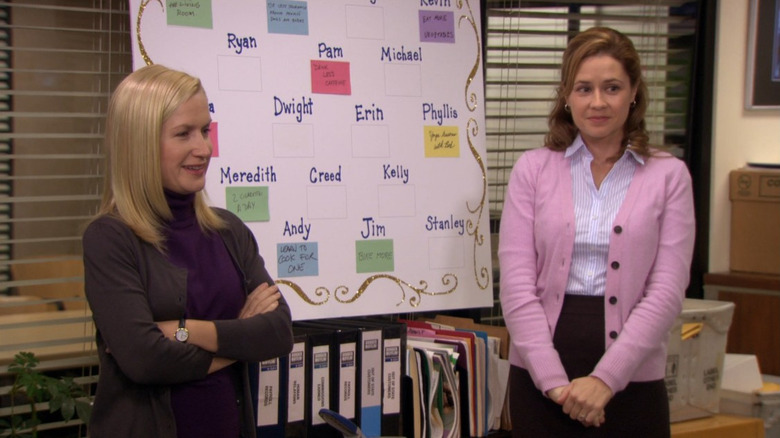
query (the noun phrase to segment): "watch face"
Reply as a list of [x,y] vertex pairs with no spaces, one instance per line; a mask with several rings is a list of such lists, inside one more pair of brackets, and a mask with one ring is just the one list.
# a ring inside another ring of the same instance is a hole
[[188,330],[185,328],[181,328],[180,326],[175,333],[175,337],[177,341],[182,342],[186,342],[188,338]]

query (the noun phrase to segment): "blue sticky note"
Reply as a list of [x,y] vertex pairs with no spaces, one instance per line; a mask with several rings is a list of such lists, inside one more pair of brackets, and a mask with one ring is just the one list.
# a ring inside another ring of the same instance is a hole
[[267,10],[268,32],[270,33],[300,35],[308,35],[308,5],[306,1],[283,0],[267,0]]
[[318,276],[318,242],[291,242],[289,243],[277,243],[277,277],[287,277]]

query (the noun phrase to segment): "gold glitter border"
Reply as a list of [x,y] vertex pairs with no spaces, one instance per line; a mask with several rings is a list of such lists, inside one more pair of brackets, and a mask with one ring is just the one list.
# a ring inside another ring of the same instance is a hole
[[[449,288],[439,291],[428,291],[428,282],[421,280],[418,287],[395,276],[387,274],[375,274],[365,279],[356,292],[352,293],[347,286],[340,285],[334,289],[333,296],[336,301],[343,304],[353,303],[361,297],[376,280],[388,280],[396,283],[401,292],[401,299],[395,306],[399,306],[407,301],[407,289],[411,295],[407,302],[413,307],[418,307],[423,295],[433,296],[450,294],[458,287],[458,279],[456,275],[448,273],[441,277],[442,285]],[[302,300],[311,305],[323,305],[330,300],[331,293],[326,287],[319,287],[315,289],[316,300],[308,296],[300,285],[286,279],[278,279],[275,283],[290,287]]]
[[[477,267],[477,249],[485,244],[485,237],[480,228],[480,224],[484,210],[487,193],[487,185],[486,170],[483,160],[473,143],[472,139],[476,138],[479,133],[479,124],[474,118],[470,118],[466,126],[467,140],[472,154],[482,174],[482,196],[477,206],[472,208],[467,201],[467,209],[472,214],[476,214],[476,221],[468,220],[467,224],[468,234],[474,236],[473,252],[474,270],[475,280],[480,289],[484,290],[488,288],[490,277],[490,269],[485,266]],[[461,15],[458,21],[459,27],[465,18],[474,30],[476,53],[474,64],[467,78],[465,86],[465,98],[467,107],[472,113],[478,108],[478,98],[475,92],[469,92],[481,62],[481,38],[468,0],[459,0],[457,4],[458,9],[463,9],[464,2],[469,15]]]
[[[146,7],[151,0],[143,0],[140,4],[138,14],[136,21],[136,35],[140,53],[146,65],[151,65],[154,63],[148,55],[142,40],[141,33],[141,23],[144,10],[145,11]],[[165,7],[161,0],[157,0],[161,7],[164,13]]]

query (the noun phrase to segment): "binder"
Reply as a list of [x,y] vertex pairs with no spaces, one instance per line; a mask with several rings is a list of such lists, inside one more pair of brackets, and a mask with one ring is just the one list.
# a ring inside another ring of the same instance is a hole
[[360,390],[359,427],[366,436],[380,436],[382,432],[382,378],[383,362],[382,347],[383,343],[382,328],[366,326],[358,320],[344,319],[334,319],[330,321],[341,326],[359,329],[358,359]]
[[306,335],[305,349],[308,360],[305,369],[305,380],[307,390],[304,397],[304,409],[305,437],[341,438],[340,433],[325,422],[319,415],[319,411],[323,408],[330,409],[331,360],[333,340],[333,330],[321,329],[293,324],[293,333]]
[[308,361],[306,354],[306,343],[307,335],[294,332],[294,338],[292,351],[287,358],[287,368],[286,401],[287,411],[285,427],[285,436],[289,438],[298,438],[306,436],[305,413],[305,395],[308,391],[306,384],[306,369]]
[[407,329],[406,324],[387,320],[381,320],[374,318],[360,318],[357,322],[368,327],[381,328],[383,340],[382,347],[382,360],[383,364],[382,375],[382,414],[381,433],[385,436],[399,436],[402,432],[401,402],[404,394],[401,379],[406,372],[406,363],[405,359],[406,349],[406,335]]
[[360,384],[358,362],[358,353],[359,329],[350,327],[343,327],[326,320],[316,321],[299,321],[295,323],[301,326],[332,330],[334,343],[331,350],[336,353],[331,355],[331,409],[345,418],[359,424],[359,396]]
[[251,364],[249,368],[250,376],[250,382],[256,422],[256,431],[258,436],[273,438],[285,438],[285,429],[287,406],[286,394],[288,356],[285,356]]

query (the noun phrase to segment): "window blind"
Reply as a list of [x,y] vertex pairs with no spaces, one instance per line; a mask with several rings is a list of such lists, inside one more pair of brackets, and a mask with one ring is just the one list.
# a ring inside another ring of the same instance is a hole
[[[82,382],[88,384],[96,379],[93,372],[97,359],[94,349],[94,330],[83,290],[83,268],[81,250],[81,233],[85,222],[98,210],[104,167],[102,143],[105,114],[111,90],[131,71],[130,26],[127,0],[0,0],[0,237],[0,377],[7,374],[8,365],[18,351],[32,351],[41,361],[40,370],[82,369]],[[3,379],[0,384],[0,418],[8,419],[10,409],[6,402],[11,380]],[[79,422],[62,423],[52,419],[40,429],[71,427]]]
[[628,35],[639,52],[650,94],[650,103],[646,117],[651,143],[667,147],[678,156],[682,156],[686,150],[685,135],[694,41],[696,2],[652,0],[638,2],[622,1],[533,1],[487,0],[485,8],[486,19],[485,44],[486,128],[491,218],[500,218],[508,176],[514,163],[523,151],[543,146],[543,138],[547,131],[547,116],[552,106],[554,91],[560,79],[561,57],[569,39],[581,30],[597,25],[612,27]]
[[[623,1],[617,0],[564,2],[548,0],[529,1],[507,0],[484,0],[483,4],[484,22],[484,73],[485,77],[487,158],[489,198],[493,252],[497,247],[497,236],[507,183],[513,165],[524,151],[542,146],[548,129],[547,120],[560,78],[561,58],[569,40],[580,31],[595,26],[608,26],[623,32],[631,38],[640,55],[649,93],[649,105],[646,118],[651,144],[664,147],[682,158],[689,147],[686,141],[692,67],[695,46],[696,14],[699,2],[674,0]],[[485,322],[502,323],[498,289],[500,275],[497,260],[494,255],[494,307],[484,311],[480,317]]]

